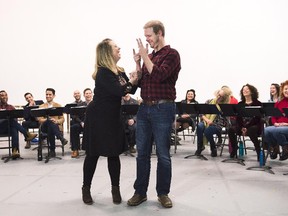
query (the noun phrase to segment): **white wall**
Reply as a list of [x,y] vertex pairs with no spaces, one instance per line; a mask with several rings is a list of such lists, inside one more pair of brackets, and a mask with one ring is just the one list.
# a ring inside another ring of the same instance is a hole
[[[94,88],[94,83],[91,77],[95,62],[95,49],[98,42],[107,37],[112,38],[121,48],[122,58],[119,64],[129,72],[134,68],[132,49],[137,48],[135,39],[139,37],[143,39],[143,26],[149,19],[159,19],[166,25],[166,41],[180,52],[182,64],[182,68],[177,84],[177,100],[183,99],[187,89],[195,88],[198,102],[203,102],[207,99],[213,97],[213,92],[222,85],[229,85],[238,99],[241,86],[247,83],[253,84],[258,88],[260,95],[260,100],[265,101],[269,98],[269,89],[272,82],[281,82],[287,79],[288,59],[288,1],[282,0],[159,0],[138,1],[134,0],[107,0],[103,1],[91,0],[0,0],[0,89],[5,89],[9,95],[9,104],[25,104],[23,94],[28,91],[32,92],[36,99],[45,99],[45,89],[50,86],[56,89],[56,101],[64,105],[73,101],[73,90],[78,89],[82,90],[87,87]],[[135,96],[139,96],[138,90]]]

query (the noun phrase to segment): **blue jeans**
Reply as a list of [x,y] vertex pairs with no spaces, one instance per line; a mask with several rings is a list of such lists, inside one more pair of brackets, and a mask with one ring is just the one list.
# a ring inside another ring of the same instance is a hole
[[273,126],[269,126],[265,128],[264,129],[264,142],[268,144],[268,146],[273,146],[277,145],[277,144],[282,146],[284,145],[288,145],[288,128],[287,126],[277,127]]
[[[23,126],[18,123],[15,119],[9,119],[9,121],[10,129],[9,127],[11,138],[12,136],[12,146],[13,150],[15,148],[19,149],[19,133],[17,132],[20,132],[25,136],[23,137],[27,136],[27,132]],[[8,120],[3,120],[5,121],[1,121],[0,126],[1,127],[0,132],[1,134],[5,134],[8,133]]]
[[151,168],[152,134],[156,145],[157,163],[157,176],[156,187],[157,195],[165,195],[169,194],[170,190],[171,181],[172,175],[172,168],[170,154],[170,140],[172,125],[174,121],[175,117],[175,103],[164,103],[150,106],[142,104],[139,107],[137,115],[136,142],[137,151],[138,153],[136,161],[137,161],[137,176],[136,180],[134,184],[135,194],[146,195],[149,183],[150,173]]
[[217,135],[222,132],[221,131],[219,128],[213,125],[211,125],[206,128],[203,122],[199,122],[197,128],[196,132],[197,134],[197,148],[202,148],[203,144],[203,138],[204,134],[210,144],[210,148],[211,150],[216,148],[215,142],[214,140],[214,136],[212,135],[217,134]]

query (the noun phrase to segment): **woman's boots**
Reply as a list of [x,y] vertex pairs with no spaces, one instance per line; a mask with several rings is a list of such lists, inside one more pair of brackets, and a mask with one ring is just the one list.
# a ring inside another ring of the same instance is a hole
[[112,186],[112,190],[111,190],[113,202],[115,204],[120,204],[122,202],[121,193],[120,195],[120,190],[119,186]]
[[83,186],[82,189],[82,199],[85,204],[89,205],[93,204],[93,200],[91,196],[90,190],[90,186]]
[[[82,199],[85,204],[89,205],[93,204],[93,200],[91,196],[90,187],[91,186],[83,186],[82,189]],[[112,190],[111,190],[113,202],[115,204],[119,204],[123,201],[122,200],[120,192],[119,186],[112,186]]]
[[286,160],[288,159],[288,145],[282,145],[282,152],[279,160],[281,161]]

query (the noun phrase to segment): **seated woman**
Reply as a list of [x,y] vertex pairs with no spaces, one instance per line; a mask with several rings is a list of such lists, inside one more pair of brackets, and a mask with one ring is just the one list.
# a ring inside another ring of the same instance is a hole
[[[262,126],[263,122],[261,121],[261,117],[256,116],[254,117],[247,117],[238,115],[236,119],[236,124],[229,128],[228,131],[228,136],[231,143],[231,146],[232,150],[230,154],[230,158],[234,158],[237,154],[238,145],[237,144],[237,137],[238,135],[249,136],[249,137],[253,143],[257,154],[257,159],[259,162],[260,146],[260,142],[258,138],[261,135],[262,131]],[[241,88],[240,93],[241,100],[238,104],[245,107],[257,106],[261,106],[262,104],[258,99],[259,95],[258,90],[253,85],[247,84]]]
[[[196,114],[191,114],[183,113],[183,114],[179,116],[176,120],[176,124],[175,129],[176,127],[176,132],[180,132],[186,129],[190,126],[192,127],[192,131],[195,131],[196,123]],[[196,96],[194,88],[189,90],[187,90],[185,100],[182,100],[181,103],[190,104],[198,104],[198,103],[195,99]]]
[[[196,128],[197,138],[197,149],[195,153],[198,157],[205,148],[204,145],[204,136],[210,144],[211,154],[212,158],[217,156],[217,151],[215,142],[214,138],[214,134],[218,134],[221,133],[223,127],[225,127],[229,124],[229,120],[225,117],[221,115],[215,114],[205,114],[200,117],[202,121],[198,123],[197,130]],[[216,98],[212,99],[209,104],[216,104],[217,108],[220,109],[217,105],[220,104],[225,104],[229,103],[230,98],[230,94],[225,90],[227,89],[220,89],[217,93],[217,94]]]
[[[264,131],[264,141],[270,148],[270,158],[272,159],[276,159],[278,154],[280,154],[279,145],[283,146],[282,147],[282,153],[279,160],[284,160],[288,159],[288,117],[286,116],[283,116],[279,117],[272,117],[271,119],[272,125],[265,128]],[[288,80],[284,81],[286,82],[281,83],[280,92],[280,101],[276,102],[274,106],[274,107],[278,108],[283,114],[283,108],[288,108]]]

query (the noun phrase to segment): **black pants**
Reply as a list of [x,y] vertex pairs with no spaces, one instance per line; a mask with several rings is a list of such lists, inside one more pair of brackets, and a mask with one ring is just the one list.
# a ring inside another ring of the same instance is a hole
[[[83,186],[91,186],[91,184],[96,168],[99,157],[100,156],[90,156],[86,155],[84,162],[83,171]],[[108,167],[111,183],[112,186],[119,186],[120,182],[120,171],[121,167],[119,155],[114,157],[107,157]]]
[[[247,129],[247,135],[253,143],[257,154],[259,154],[260,150],[260,142],[258,139],[261,133],[261,131],[259,131],[258,126],[254,125],[248,128]],[[242,134],[241,129],[235,127],[231,127],[230,129],[229,127],[228,133],[229,139],[231,142],[232,151],[235,153],[236,152],[238,148],[237,141],[237,135],[241,135]]]

